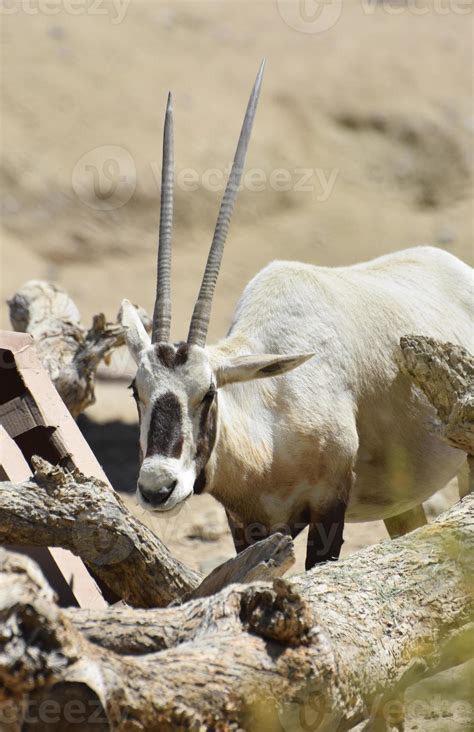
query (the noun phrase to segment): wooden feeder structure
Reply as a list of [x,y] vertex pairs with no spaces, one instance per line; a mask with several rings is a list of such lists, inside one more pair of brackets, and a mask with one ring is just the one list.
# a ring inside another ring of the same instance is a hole
[[[35,349],[33,336],[26,334],[0,330],[0,481],[22,482],[32,475],[32,457],[36,455],[69,470],[75,469],[108,483],[107,478],[40,361]],[[8,548],[27,554],[37,561],[49,582],[57,594],[60,605],[99,609],[107,607],[105,586],[100,587],[80,558],[69,551],[58,547],[39,547],[9,546]]]

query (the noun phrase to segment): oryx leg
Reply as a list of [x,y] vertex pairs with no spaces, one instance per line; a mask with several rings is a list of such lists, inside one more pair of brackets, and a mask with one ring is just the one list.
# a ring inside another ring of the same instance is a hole
[[279,523],[271,527],[265,526],[257,522],[246,524],[241,522],[226,510],[226,514],[237,555],[249,546],[257,542],[262,540],[275,533],[280,533],[289,535],[294,540],[309,523],[309,514],[306,510],[298,516],[297,520],[294,518],[283,524]]
[[345,513],[347,504],[344,500],[336,500],[324,513],[317,516],[312,515],[311,522],[309,526],[305,567],[306,570],[311,569],[315,564],[331,560],[337,560],[341,550],[343,542],[343,534]]
[[349,499],[351,487],[355,478],[351,468],[337,486],[336,497],[328,505],[323,512],[311,512],[308,536],[305,569],[311,569],[315,564],[331,560],[338,560],[343,542],[343,534],[345,519],[345,514]]
[[423,506],[420,504],[414,508],[395,516],[383,520],[389,534],[392,539],[396,538],[427,524],[427,520]]
[[270,533],[268,528],[257,522],[251,524],[245,525],[226,510],[226,515],[231,532],[236,552],[238,554],[256,542],[266,538]]

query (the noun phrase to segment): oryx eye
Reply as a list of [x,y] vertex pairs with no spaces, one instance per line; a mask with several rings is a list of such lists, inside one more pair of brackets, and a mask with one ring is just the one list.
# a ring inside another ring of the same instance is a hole
[[204,396],[200,404],[204,404],[212,402],[214,398],[216,393],[216,389],[214,385],[212,383],[210,387]]

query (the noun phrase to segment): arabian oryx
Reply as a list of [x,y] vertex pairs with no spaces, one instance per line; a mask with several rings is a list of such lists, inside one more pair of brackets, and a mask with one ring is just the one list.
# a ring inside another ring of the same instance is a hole
[[331,268],[280,260],[266,266],[246,287],[235,310],[228,335],[215,345],[205,345],[212,300],[251,132],[263,74],[262,64],[250,97],[186,342],[169,343],[171,312],[170,285],[173,196],[173,139],[172,104],[169,96],[165,117],[156,300],[150,339],[132,303],[124,299],[121,313],[127,344],[138,367],[132,388],[139,409],[141,461],[137,490],[139,503],[153,512],[168,512],[194,493],[209,492],[225,506],[237,551],[270,533],[283,530],[294,536],[309,524],[306,566],[339,556],[344,523],[384,519],[389,530],[402,513],[407,529],[420,521],[421,503],[445,485],[459,470],[466,455],[442,443],[432,432],[433,411],[395,364],[400,336],[414,332],[471,347],[472,270],[452,255],[430,247],[408,249],[353,266]]

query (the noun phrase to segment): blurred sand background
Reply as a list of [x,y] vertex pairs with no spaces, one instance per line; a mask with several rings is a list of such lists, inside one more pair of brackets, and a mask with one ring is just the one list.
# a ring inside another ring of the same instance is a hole
[[[152,311],[154,297],[162,123],[168,89],[174,96],[177,185],[175,205],[172,337],[184,338],[207,253],[223,186],[220,174],[231,162],[247,98],[262,56],[268,63],[247,163],[259,180],[249,175],[238,199],[213,308],[210,338],[223,337],[239,294],[248,279],[273,258],[299,259],[323,265],[347,264],[424,242],[443,247],[472,264],[472,133],[474,129],[472,75],[472,4],[460,0],[334,1],[324,6],[311,2],[178,2],[75,0],[9,0],[0,14],[2,39],[1,112],[2,155],[0,177],[2,192],[1,282],[2,302],[29,278],[47,278],[64,286],[80,308],[85,324],[100,310],[113,320],[124,296]],[[119,380],[104,379],[97,387],[97,403],[82,420],[82,428],[118,490],[132,489],[136,471],[136,413],[124,379],[134,371],[126,353],[119,353],[108,372]],[[194,497],[176,518],[156,526],[172,551],[204,572],[233,553],[222,510],[211,497]],[[348,525],[344,553],[386,537],[383,524]],[[468,729],[461,722],[439,716],[424,719],[421,729]],[[9,327],[6,304],[0,310],[0,327]],[[298,566],[303,566],[304,537],[298,541]]]

